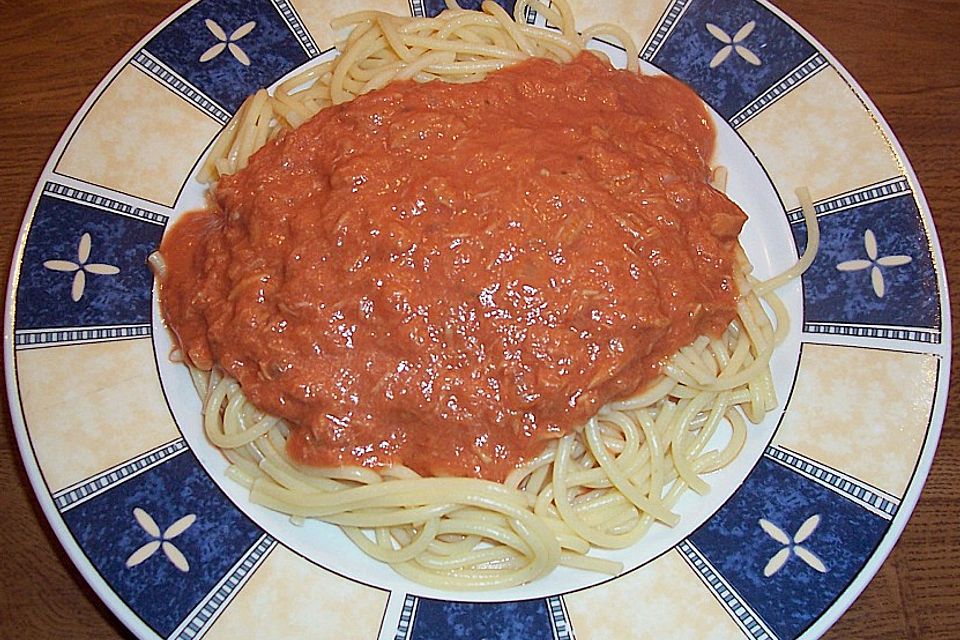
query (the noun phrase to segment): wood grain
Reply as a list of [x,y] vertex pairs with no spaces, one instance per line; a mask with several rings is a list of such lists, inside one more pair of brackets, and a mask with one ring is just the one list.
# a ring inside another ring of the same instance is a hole
[[[960,63],[955,51],[960,4],[954,0],[847,0],[840,2],[781,0],[778,5],[823,43],[859,81],[894,129],[923,185],[937,225],[949,275],[956,276],[960,267],[960,184]],[[178,7],[179,0],[36,0],[27,3],[0,1],[0,87],[0,207],[0,255],[5,279],[23,214],[43,165],[62,132],[82,102],[113,64],[156,24]],[[824,637],[832,640],[957,639],[960,622],[960,442],[956,394],[951,394],[944,431],[928,483],[898,545],[861,596]],[[0,637],[101,639],[132,637],[86,585],[51,533],[29,487],[5,407],[0,450]]]

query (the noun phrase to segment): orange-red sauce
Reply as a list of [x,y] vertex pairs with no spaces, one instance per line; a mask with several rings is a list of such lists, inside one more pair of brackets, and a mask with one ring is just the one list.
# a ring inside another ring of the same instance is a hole
[[402,463],[426,475],[459,475],[501,479],[550,440],[578,428],[605,403],[637,391],[656,375],[663,360],[701,333],[717,333],[734,316],[733,249],[745,215],[706,182],[715,136],[701,101],[685,85],[666,77],[636,77],[585,53],[568,65],[534,58],[469,85],[402,82],[325,111],[257,152],[247,168],[220,181],[210,208],[189,214],[171,229],[161,247],[169,268],[161,287],[162,311],[192,363],[207,370],[217,363],[236,378],[256,406],[292,421],[288,450],[293,459],[312,465],[359,464],[373,469]]

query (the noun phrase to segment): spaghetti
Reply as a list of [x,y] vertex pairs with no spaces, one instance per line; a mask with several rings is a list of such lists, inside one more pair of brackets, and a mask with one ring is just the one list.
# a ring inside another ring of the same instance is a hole
[[[636,543],[655,522],[676,525],[675,503],[689,488],[702,494],[709,488],[701,476],[729,464],[746,440],[746,421],[759,422],[776,403],[768,364],[774,347],[787,331],[785,310],[768,285],[756,282],[741,250],[735,275],[739,295],[734,319],[718,337],[703,336],[677,351],[656,379],[635,396],[607,404],[578,430],[549,442],[540,453],[499,482],[465,477],[422,477],[402,464],[375,470],[359,466],[315,467],[298,464],[287,454],[291,425],[253,406],[235,380],[214,365],[211,372],[190,367],[204,404],[204,429],[209,439],[231,461],[230,476],[248,488],[253,501],[299,519],[314,518],[338,525],[359,548],[412,580],[441,589],[498,589],[533,581],[561,565],[616,574],[621,565],[589,555],[593,547],[620,549]],[[285,130],[297,127],[322,109],[385,86],[395,79],[471,81],[531,55],[571,62],[589,38],[602,33],[624,36],[617,27],[596,27],[578,36],[566,2],[554,0],[551,7],[519,0],[513,21],[493,2],[484,2],[484,13],[449,10],[436,19],[403,19],[367,11],[337,21],[334,28],[353,27],[339,57],[282,83],[272,96],[262,90],[249,99],[218,141],[202,174],[210,182],[243,169],[252,153]],[[815,222],[808,197],[804,197],[804,214],[813,224],[807,251],[797,267],[771,283],[796,276],[816,250]],[[560,34],[521,23],[529,5],[561,28]],[[720,429],[729,429],[726,445],[719,452],[707,448]],[[162,255],[151,259],[162,285],[166,274]],[[625,42],[631,64],[637,60],[635,47]],[[772,323],[764,308],[764,301],[774,314]]]

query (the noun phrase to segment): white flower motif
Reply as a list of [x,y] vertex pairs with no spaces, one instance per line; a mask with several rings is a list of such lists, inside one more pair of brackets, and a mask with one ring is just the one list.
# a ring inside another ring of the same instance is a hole
[[246,66],[251,64],[250,57],[235,43],[251,32],[256,26],[256,21],[250,21],[240,26],[228,36],[222,27],[215,21],[211,19],[206,19],[205,24],[209,31],[217,38],[218,42],[206,50],[199,58],[200,63],[207,62],[215,58],[225,50],[229,51],[237,61]]
[[756,21],[750,21],[745,24],[731,37],[722,28],[710,23],[705,24],[707,30],[716,38],[725,45],[714,56],[708,65],[712,69],[718,67],[735,51],[743,59],[754,66],[759,66],[763,63],[754,53],[741,44],[753,31],[756,26]]
[[896,255],[879,257],[878,245],[874,232],[868,228],[864,234],[864,244],[866,253],[869,259],[857,259],[845,261],[835,265],[838,270],[847,272],[858,271],[870,268],[872,285],[874,292],[878,298],[883,298],[885,294],[885,283],[881,267],[894,267],[908,264],[913,261],[909,255]]
[[768,561],[764,569],[764,576],[769,577],[778,572],[786,563],[792,554],[797,556],[812,568],[821,573],[825,573],[829,570],[820,559],[812,552],[799,544],[806,540],[812,535],[819,523],[820,515],[815,515],[808,518],[800,527],[792,538],[776,525],[765,519],[760,519],[759,523],[762,529],[772,538],[784,546]]
[[153,540],[138,548],[126,561],[126,567],[131,568],[140,564],[153,555],[158,549],[162,549],[169,561],[178,569],[183,572],[189,572],[189,563],[184,555],[170,540],[180,535],[190,527],[196,519],[196,515],[190,514],[179,519],[162,532],[152,516],[141,508],[134,508],[133,514],[138,523]]
[[71,295],[72,301],[77,302],[83,297],[86,281],[86,273],[101,275],[114,275],[120,272],[119,268],[113,265],[98,263],[86,263],[90,256],[92,243],[90,233],[84,233],[81,237],[78,245],[77,262],[57,259],[44,261],[43,266],[50,270],[62,272],[74,273]]

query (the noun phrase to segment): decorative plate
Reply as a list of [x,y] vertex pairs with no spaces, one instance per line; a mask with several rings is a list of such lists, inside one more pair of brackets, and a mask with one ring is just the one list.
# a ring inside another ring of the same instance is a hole
[[[203,204],[203,190],[193,177],[199,162],[246,95],[334,52],[329,18],[369,5],[399,14],[436,15],[443,0],[198,0],[161,24],[116,66],[88,99],[56,147],[29,204],[12,269],[5,321],[5,363],[11,410],[28,473],[52,527],[84,576],[120,619],[142,638],[346,638],[409,640],[524,637],[530,640],[644,637],[697,638],[817,638],[839,616],[874,574],[906,524],[929,468],[943,418],[950,358],[950,323],[943,262],[927,205],[900,146],[868,98],[823,47],[780,12],[762,0],[573,1],[579,25],[616,21],[638,40],[646,72],[667,72],[692,85],[712,108],[720,138],[717,160],[730,168],[729,192],[751,216],[742,240],[761,277],[772,275],[795,261],[807,242],[794,188],[806,185],[814,197],[823,239],[811,270],[781,291],[794,323],[773,364],[780,407],[751,432],[745,450],[732,466],[713,476],[709,495],[683,499],[679,527],[658,529],[634,549],[608,554],[625,562],[626,573],[614,579],[567,569],[526,587],[490,593],[444,593],[411,584],[363,556],[334,528],[315,522],[296,528],[284,517],[258,508],[222,474],[227,463],[201,436],[197,398],[183,369],[167,361],[170,339],[158,317],[153,280],[144,260],[179,214]],[[621,49],[598,43],[618,64],[625,61]]]

